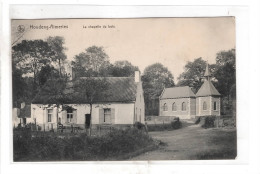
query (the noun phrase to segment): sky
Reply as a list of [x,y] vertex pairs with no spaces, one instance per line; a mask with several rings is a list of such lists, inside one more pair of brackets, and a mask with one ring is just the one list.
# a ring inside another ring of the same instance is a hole
[[66,53],[68,60],[73,60],[74,56],[82,52],[87,48],[94,45],[98,46],[102,46],[109,57],[111,63],[120,60],[127,60],[140,69],[142,74],[146,66],[159,62],[169,69],[173,75],[176,82],[178,76],[184,71],[184,67],[187,61],[192,61],[197,58],[201,57],[210,64],[215,63],[216,53],[220,51],[235,48],[236,44],[235,35],[235,18],[231,17],[219,17],[215,18],[150,18],[128,19],[61,19],[27,20],[12,20],[12,43],[17,37],[17,31],[19,27],[25,28],[25,33],[21,39],[29,39],[27,40],[41,39],[45,40],[50,36],[61,36],[65,38]]

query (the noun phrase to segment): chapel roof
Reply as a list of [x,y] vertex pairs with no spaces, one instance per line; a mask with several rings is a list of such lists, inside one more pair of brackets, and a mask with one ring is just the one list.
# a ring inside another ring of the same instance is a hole
[[200,88],[196,94],[197,97],[204,96],[219,96],[221,95],[214,86],[210,80],[205,80],[203,84]]
[[195,94],[194,94],[189,86],[182,86],[184,87],[179,87],[165,88],[161,95],[160,99],[164,99],[179,98],[191,97],[195,97]]
[[[93,103],[104,102],[132,102],[136,100],[137,87],[137,83],[135,81],[134,77],[83,77],[67,82],[66,81],[66,86],[64,90],[63,89],[63,94],[67,96],[61,96],[64,104],[81,104],[88,103],[81,93],[75,91],[74,87],[77,82],[84,80],[99,80],[103,79],[106,81],[107,85],[106,94],[108,95],[101,95],[95,98],[94,97]],[[54,100],[52,96],[45,92],[45,90],[41,90],[36,96],[33,100],[32,103],[37,104],[55,104]],[[45,83],[51,83],[51,81],[49,81]],[[102,92],[100,91],[95,91],[98,92]]]

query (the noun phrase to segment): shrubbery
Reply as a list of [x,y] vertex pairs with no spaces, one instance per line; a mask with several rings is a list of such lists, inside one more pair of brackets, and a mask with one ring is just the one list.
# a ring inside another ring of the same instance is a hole
[[14,137],[13,141],[14,147],[14,161],[53,161],[60,160],[58,161],[75,160],[119,160],[127,154],[155,144],[153,140],[145,133],[135,128],[130,129],[122,130],[113,130],[112,132],[100,137],[90,137],[85,134],[80,134],[77,138],[77,136],[68,137],[70,136],[59,137],[58,135],[54,136],[37,136],[29,131],[23,131],[18,133],[14,132]]
[[206,128],[210,128],[215,127],[215,123],[216,117],[214,116],[202,116],[204,117],[199,117],[196,121],[195,123],[198,124],[198,123],[202,126],[200,127]]

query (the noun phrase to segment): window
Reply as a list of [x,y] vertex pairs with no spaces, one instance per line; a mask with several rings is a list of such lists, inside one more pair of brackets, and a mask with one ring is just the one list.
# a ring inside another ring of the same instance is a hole
[[177,107],[175,101],[172,105],[172,109],[173,111],[177,111]]
[[74,109],[71,108],[67,109],[67,121],[68,123],[72,122],[73,118],[73,110]]
[[207,110],[207,104],[204,100],[203,105],[203,110]]
[[214,111],[218,110],[217,109],[217,102],[215,101],[213,105]]
[[182,111],[186,111],[186,103],[184,101],[182,104]]
[[111,109],[110,108],[108,109],[104,109],[104,123],[110,123],[111,115]]
[[49,109],[47,110],[48,112],[48,122],[51,122],[52,120],[53,109]]
[[165,102],[163,106],[163,111],[167,111],[168,109],[167,104]]

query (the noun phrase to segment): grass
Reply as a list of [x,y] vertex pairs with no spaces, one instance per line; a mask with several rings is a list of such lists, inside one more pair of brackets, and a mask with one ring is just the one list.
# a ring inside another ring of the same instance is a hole
[[199,153],[194,154],[192,158],[194,158],[200,160],[221,159],[235,159],[237,155],[237,140],[236,131],[232,130],[231,131],[225,130],[213,130],[215,129],[211,130],[211,135],[210,135],[206,138],[205,138],[207,145],[209,148],[199,152]]
[[76,136],[70,136],[65,134],[65,136],[61,136],[58,134],[53,133],[43,134],[36,135],[29,131],[18,132],[14,132],[13,142],[14,146],[14,161],[76,161],[99,160],[121,160],[129,157],[133,155],[133,154],[137,155],[146,151],[151,150],[156,147],[156,142],[144,132],[134,128],[130,129],[122,130],[115,130],[105,135],[97,137],[90,137],[83,133]]

